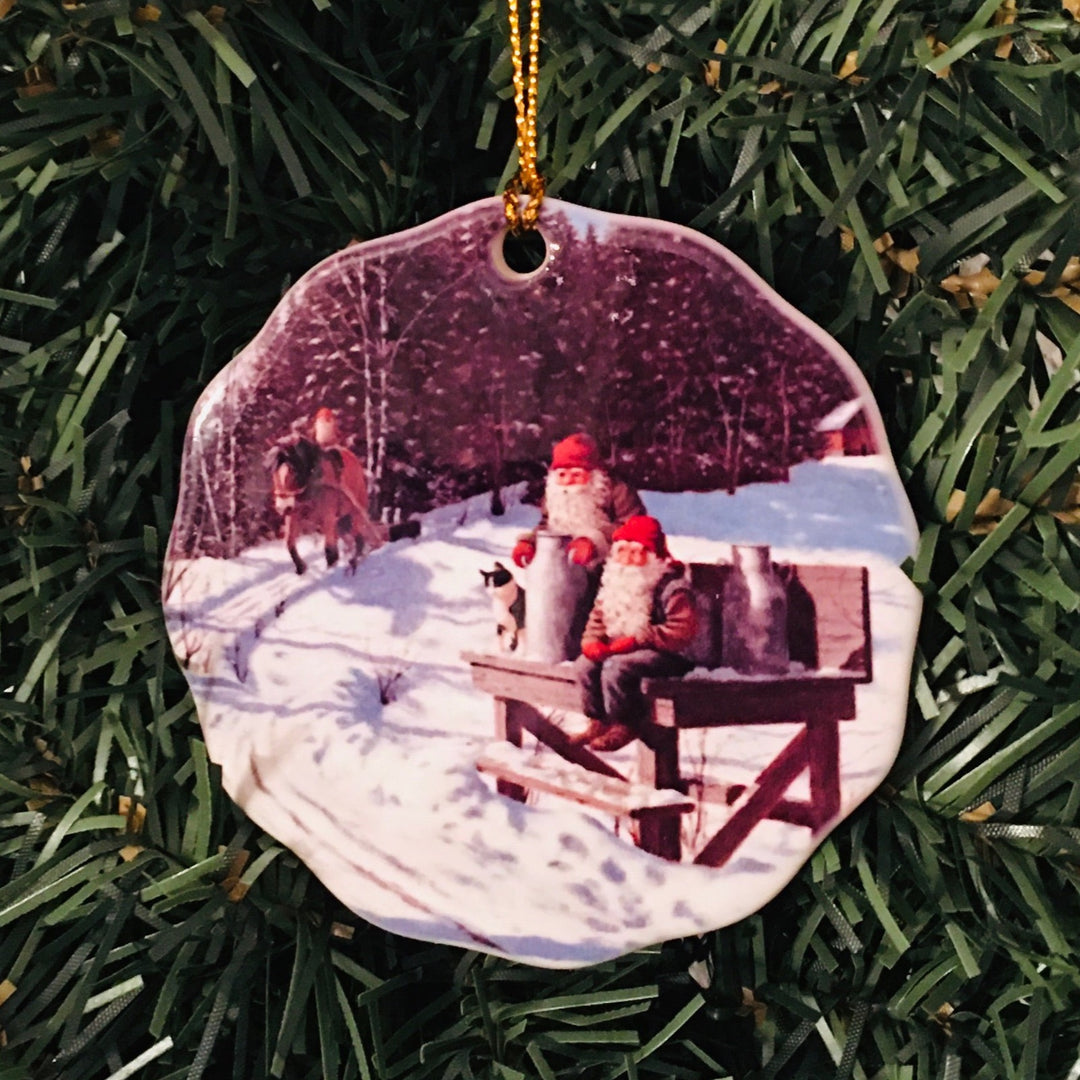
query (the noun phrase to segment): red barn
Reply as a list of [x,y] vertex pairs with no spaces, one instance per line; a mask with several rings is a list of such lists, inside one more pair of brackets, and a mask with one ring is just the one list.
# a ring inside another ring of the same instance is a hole
[[821,433],[821,456],[859,456],[878,453],[876,443],[860,399],[852,399],[836,407],[819,422],[816,430]]

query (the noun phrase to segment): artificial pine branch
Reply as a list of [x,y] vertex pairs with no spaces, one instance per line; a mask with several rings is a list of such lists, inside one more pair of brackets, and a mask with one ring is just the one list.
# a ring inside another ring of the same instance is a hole
[[1080,323],[1065,273],[1080,243],[1075,166],[1080,145],[1079,25],[1069,4],[754,1],[601,3],[547,0],[541,87],[541,154],[551,193],[595,207],[687,222],[729,245],[810,317],[832,329],[873,381],[924,534],[910,572],[927,597],[906,743],[888,784],[829,838],[794,882],[758,915],[694,942],[677,942],[579,972],[546,971],[391,937],[345,913],[298,862],[252,826],[222,795],[160,620],[159,565],[173,507],[181,434],[198,390],[259,328],[287,283],[349,239],[384,235],[495,191],[513,166],[506,19],[497,3],[231,2],[225,4],[0,2],[4,80],[0,98],[0,671],[0,852],[0,1076],[69,1079],[115,1077],[847,1077],[906,1080],[1074,1075],[1080,1040],[1077,897],[1080,626],[1076,507]]

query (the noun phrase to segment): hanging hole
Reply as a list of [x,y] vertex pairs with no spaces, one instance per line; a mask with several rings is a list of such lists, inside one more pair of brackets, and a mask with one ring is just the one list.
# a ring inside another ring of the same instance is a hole
[[548,245],[540,229],[534,228],[517,235],[509,231],[503,234],[501,244],[497,241],[495,247],[496,265],[509,278],[531,276],[545,265],[548,254]]

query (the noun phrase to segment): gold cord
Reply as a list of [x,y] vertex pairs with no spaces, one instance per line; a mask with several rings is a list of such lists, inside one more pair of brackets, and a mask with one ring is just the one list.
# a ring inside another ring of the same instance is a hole
[[[529,67],[527,83],[524,75],[518,8],[518,0],[508,0],[519,160],[518,172],[504,190],[505,215],[511,231],[516,234],[535,227],[544,193],[544,180],[536,171],[537,149],[538,54],[541,0],[530,0]],[[529,198],[523,204],[522,197],[526,194]]]

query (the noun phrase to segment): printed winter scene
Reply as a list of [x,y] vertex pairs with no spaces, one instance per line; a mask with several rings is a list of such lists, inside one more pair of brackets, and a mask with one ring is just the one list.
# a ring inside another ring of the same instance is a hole
[[901,568],[916,534],[868,389],[850,358],[715,243],[677,227],[546,202],[542,220],[548,260],[534,274],[516,275],[500,263],[501,202],[488,199],[402,235],[348,248],[315,267],[285,296],[261,333],[206,389],[190,425],[164,587],[169,634],[194,691],[208,748],[233,796],[258,823],[296,851],[347,906],[386,929],[553,966],[579,965],[737,921],[775,896],[830,830],[880,784],[899,746],[920,599]]

